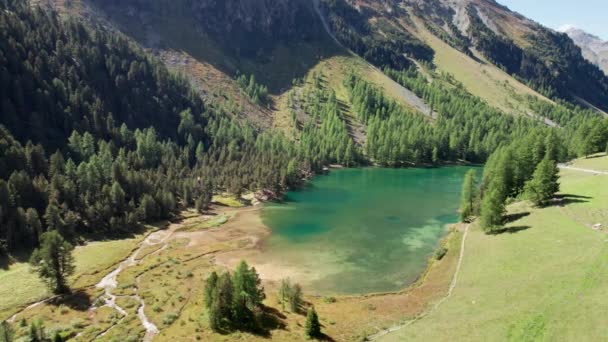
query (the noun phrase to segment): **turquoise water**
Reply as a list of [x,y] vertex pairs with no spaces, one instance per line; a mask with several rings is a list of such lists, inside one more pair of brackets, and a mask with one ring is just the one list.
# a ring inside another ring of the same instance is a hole
[[304,190],[289,192],[284,203],[267,205],[262,212],[263,223],[271,228],[273,233],[263,244],[264,254],[289,269],[284,275],[302,283],[307,291],[322,294],[350,294],[392,291],[400,289],[413,282],[424,271],[427,261],[446,232],[446,224],[456,222],[460,190],[464,175],[471,167],[447,167],[431,169],[390,169],[370,168],[335,170],[328,175],[317,176]]

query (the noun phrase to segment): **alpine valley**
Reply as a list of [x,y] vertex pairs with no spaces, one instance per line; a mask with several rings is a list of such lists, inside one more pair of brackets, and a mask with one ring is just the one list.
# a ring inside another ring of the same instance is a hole
[[579,30],[557,33],[492,0],[0,0],[0,341],[299,341],[309,339],[332,341],[593,341],[605,338],[608,279],[608,87],[606,42]]

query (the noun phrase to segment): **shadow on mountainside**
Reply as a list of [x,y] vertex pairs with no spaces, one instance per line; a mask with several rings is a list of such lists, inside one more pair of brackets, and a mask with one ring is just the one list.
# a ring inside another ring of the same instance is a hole
[[[217,16],[206,12],[215,10],[210,8],[194,10],[175,3],[167,6],[138,5],[136,1],[110,2],[95,0],[88,0],[92,5],[106,15],[106,19],[147,49],[157,51],[170,51],[183,52],[203,64],[208,64],[232,78],[237,74],[254,75],[258,83],[267,86],[271,94],[279,94],[290,88],[294,79],[303,77],[320,61],[334,56],[345,55],[349,53],[335,44],[311,10],[298,8],[300,15],[290,32],[278,29],[279,25],[266,29],[245,27],[256,23],[240,23],[241,27],[231,22],[226,22],[221,25],[211,25],[212,18],[225,16],[231,19],[231,15],[219,7]],[[175,63],[180,64],[185,62],[176,57]],[[281,17],[272,19],[280,22]],[[298,21],[310,21],[304,23]]]

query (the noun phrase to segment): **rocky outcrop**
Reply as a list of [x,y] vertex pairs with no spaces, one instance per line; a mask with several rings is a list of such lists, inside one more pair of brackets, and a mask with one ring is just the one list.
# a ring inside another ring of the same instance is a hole
[[604,41],[598,37],[576,28],[572,27],[568,27],[563,30],[582,50],[583,55],[586,59],[600,67],[604,72],[604,73],[608,75],[608,41]]

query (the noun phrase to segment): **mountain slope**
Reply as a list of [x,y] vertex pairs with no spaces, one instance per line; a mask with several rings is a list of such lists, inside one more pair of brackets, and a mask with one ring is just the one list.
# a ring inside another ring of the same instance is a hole
[[576,28],[571,27],[564,31],[582,50],[583,56],[591,62],[597,65],[608,75],[608,42],[602,40],[598,37]]
[[580,50],[567,36],[544,27],[514,12],[492,0],[465,0],[459,1],[437,0],[424,2],[415,0],[409,0],[405,3],[410,12],[422,19],[427,26],[431,26],[436,35],[465,51],[473,48],[479,51],[488,60],[547,96],[578,102],[578,98],[604,110],[608,108],[608,78],[594,65],[583,58]]

